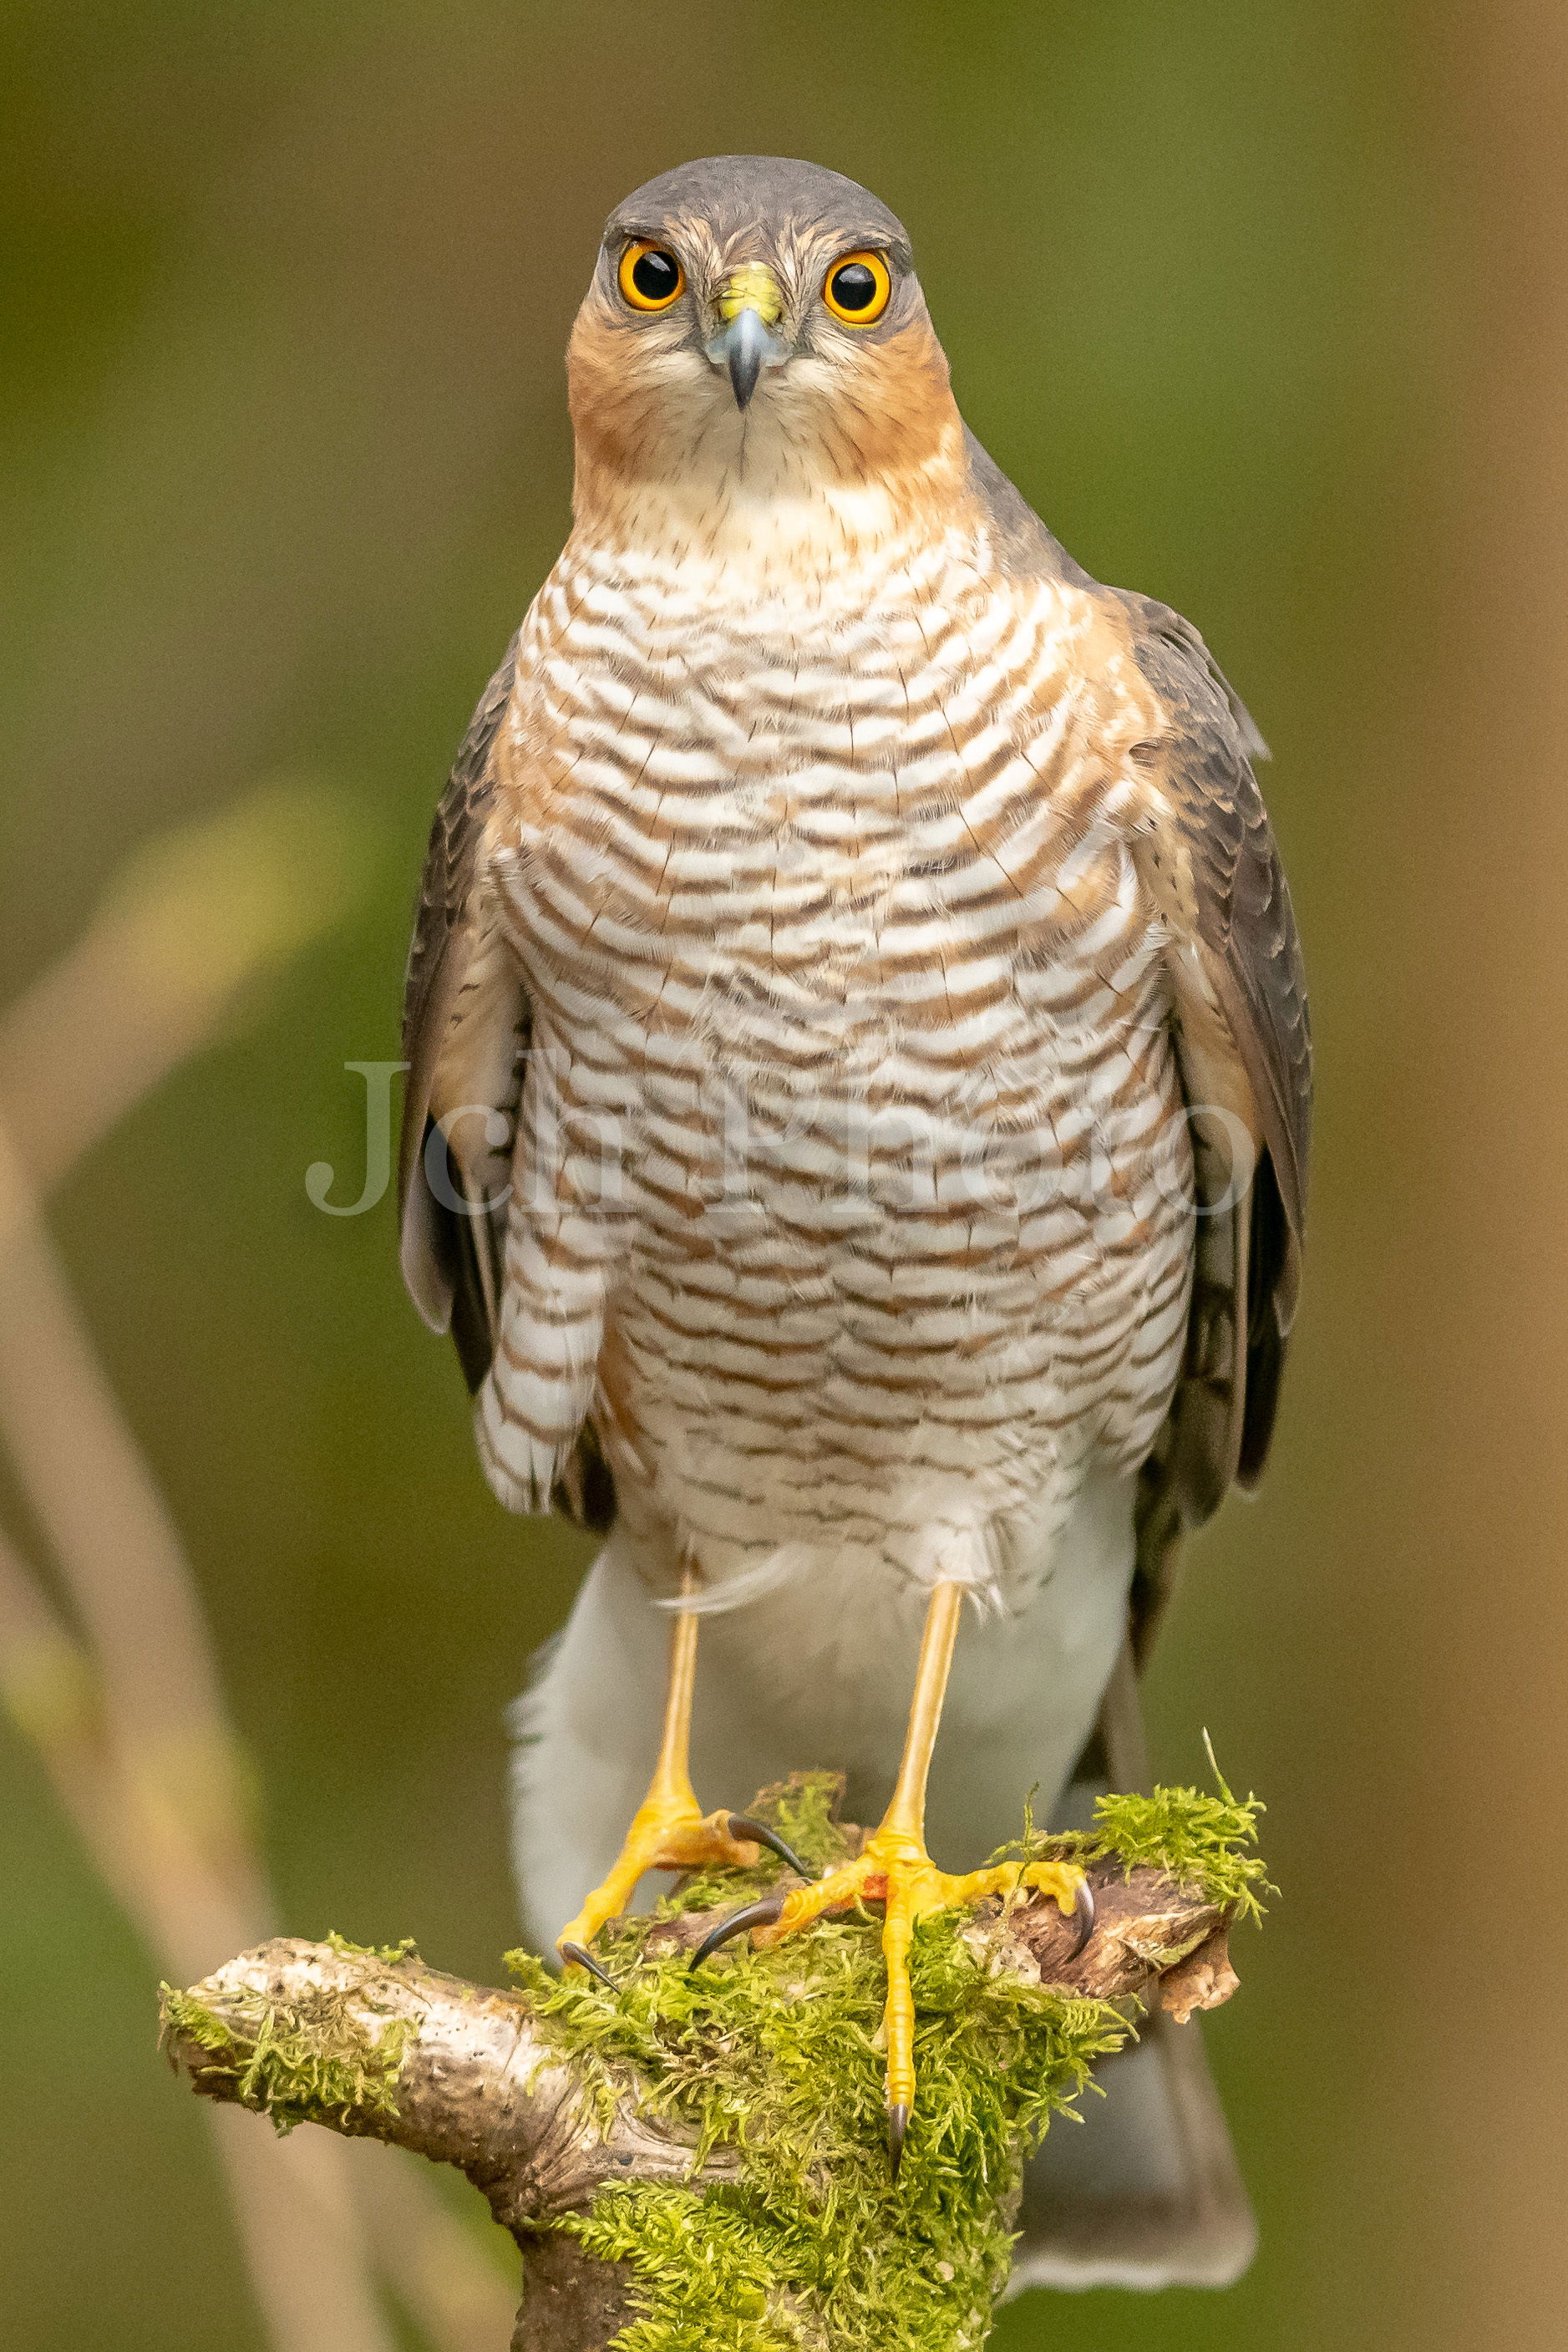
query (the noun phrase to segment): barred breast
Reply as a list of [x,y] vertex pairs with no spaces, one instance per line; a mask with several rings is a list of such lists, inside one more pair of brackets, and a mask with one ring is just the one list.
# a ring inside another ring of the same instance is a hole
[[1191,1271],[1190,1171],[1159,925],[1139,890],[1132,856],[1146,704],[1090,593],[1066,582],[1008,579],[987,551],[953,535],[847,562],[826,580],[751,582],[742,569],[570,545],[526,623],[500,770],[507,810],[496,877],[534,1008],[533,1043],[519,1118],[499,1345],[478,1409],[482,1452],[502,1498],[525,1507],[547,1496],[585,1416],[593,1417],[623,1492],[638,1496],[722,1595],[826,1549],[1002,1590],[1043,1571],[1051,1535],[1092,1465],[1136,1466],[1158,1433],[1181,1361]]

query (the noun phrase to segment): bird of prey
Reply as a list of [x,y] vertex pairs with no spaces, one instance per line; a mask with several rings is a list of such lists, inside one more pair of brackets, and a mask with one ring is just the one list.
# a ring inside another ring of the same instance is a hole
[[[569,348],[576,476],[571,535],[481,699],[435,818],[406,982],[402,1263],[418,1307],[457,1341],[488,1481],[514,1511],[563,1510],[605,1540],[529,1699],[517,1770],[517,1848],[530,1920],[578,1965],[649,1870],[757,1860],[757,1826],[722,1808],[807,1762],[844,1768],[853,1818],[881,1822],[860,1864],[794,1891],[755,1932],[773,1940],[866,1895],[885,1904],[889,2129],[895,2162],[915,2088],[906,1952],[918,1916],[1005,1882],[971,1865],[1014,1833],[1026,1791],[1065,1825],[1096,1789],[1142,1777],[1135,1671],[1170,1592],[1181,1538],[1264,1467],[1300,1276],[1311,1055],[1297,930],[1251,762],[1264,746],[1193,626],[1157,602],[1100,584],[1070,558],[964,426],[901,222],[850,179],[800,162],[727,156],[653,179],[612,212]],[[1113,2062],[1087,2130],[1051,2134],[1027,2190],[1019,2280],[1221,2281],[1245,2263],[1252,2226],[1192,2026]],[[1071,1910],[1080,1874],[1036,1871]]]

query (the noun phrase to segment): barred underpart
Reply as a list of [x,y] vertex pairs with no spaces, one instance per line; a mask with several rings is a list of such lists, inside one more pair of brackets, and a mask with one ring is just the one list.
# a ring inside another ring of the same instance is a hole
[[590,1416],[622,1485],[639,1488],[716,1591],[821,1548],[893,1564],[922,1581],[954,1574],[998,1594],[1040,1562],[1091,1467],[1135,1468],[1165,1417],[1182,1359],[1192,1255],[1191,1160],[1173,1042],[1166,935],[1135,872],[1150,696],[1093,593],[1067,580],[1009,578],[974,509],[789,572],[575,535],[527,618],[497,765],[504,789],[487,877],[533,1003],[495,1360],[476,1408],[487,1474],[513,1507],[544,1507]]

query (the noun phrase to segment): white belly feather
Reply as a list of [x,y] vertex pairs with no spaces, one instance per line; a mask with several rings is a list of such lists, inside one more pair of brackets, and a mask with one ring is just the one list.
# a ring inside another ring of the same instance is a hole
[[[1124,1635],[1125,1594],[1133,1559],[1133,1479],[1100,1471],[1086,1480],[1021,1612],[970,1612],[959,1635],[927,1806],[932,1854],[946,1867],[968,1868],[1022,1827],[1022,1801],[1033,1790],[1038,1818],[1049,1821],[1090,1731]],[[924,1612],[923,1596],[894,1570],[872,1569],[848,1584],[838,1555],[824,1551],[806,1572],[749,1606],[705,1624],[693,1729],[692,1777],[705,1804],[745,1805],[758,1790],[807,1765],[848,1773],[846,1818],[878,1821],[896,1776]],[[517,1708],[514,1795],[515,1850],[529,1931],[548,1945],[609,1868],[646,1786],[657,1748],[670,1622],[645,1582],[634,1537],[618,1529],[580,1590],[566,1630],[543,1658],[538,1682]]]

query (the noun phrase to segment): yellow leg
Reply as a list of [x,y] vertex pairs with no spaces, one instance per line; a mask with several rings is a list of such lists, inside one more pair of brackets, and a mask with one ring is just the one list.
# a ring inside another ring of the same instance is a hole
[[660,1750],[647,1793],[632,1821],[616,1864],[558,1938],[558,1948],[570,1961],[569,1947],[587,1948],[605,1923],[623,1912],[639,1880],[648,1869],[685,1870],[716,1863],[748,1868],[758,1860],[758,1843],[731,1834],[730,1822],[739,1819],[727,1812],[702,1815],[688,1774],[689,1742],[699,1619],[684,1611],[674,1621],[669,1676]]
[[1029,1885],[1050,1893],[1068,1916],[1078,1909],[1085,1875],[1074,1864],[1009,1863],[957,1875],[939,1871],[929,1859],[925,1838],[925,1791],[964,1600],[965,1587],[947,1581],[932,1589],[897,1784],[884,1818],[858,1858],[789,1895],[776,1922],[754,1931],[756,1946],[771,1945],[824,1914],[872,1898],[885,1903],[883,1947],[888,1981],[885,2029],[890,2149],[897,2166],[915,2096],[915,2011],[908,1963],[916,1921],[926,1914]]

